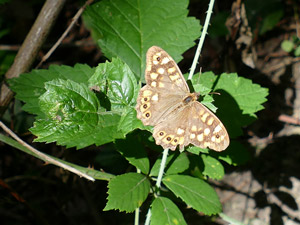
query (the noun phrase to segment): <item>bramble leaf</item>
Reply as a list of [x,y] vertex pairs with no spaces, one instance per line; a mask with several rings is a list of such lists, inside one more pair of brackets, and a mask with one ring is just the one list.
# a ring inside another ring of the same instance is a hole
[[140,207],[147,197],[149,193],[150,189],[150,183],[146,176],[136,173],[128,173],[121,175],[117,176],[109,181],[108,186],[108,201],[104,210],[105,211],[115,209],[120,211],[133,212],[136,208]]
[[30,129],[38,138],[34,140],[40,142],[44,141],[48,143],[56,141],[59,145],[65,145],[68,147],[73,147],[82,148],[94,144],[99,145],[110,142],[117,138],[124,138],[124,134],[122,132],[118,132],[118,126],[121,116],[120,112],[114,111],[105,111],[105,109],[100,106],[99,101],[95,94],[91,91],[83,84],[79,84],[69,80],[66,81],[58,79],[46,83],[45,87],[47,91],[40,98],[40,106],[47,119],[39,119],[34,123],[34,127]]
[[181,54],[195,44],[194,40],[200,36],[201,27],[198,20],[192,17],[188,17],[188,0],[170,0],[162,1],[158,0],[146,1],[129,0],[125,1],[121,0],[116,0],[112,1],[104,0],[94,4],[86,9],[84,16],[85,21],[89,27],[91,27],[93,36],[97,41],[104,55],[110,59],[117,56],[127,63],[137,77],[144,82],[145,58],[147,49],[154,45],[160,46],[173,56],[176,62],[180,61],[182,58]]
[[66,66],[51,65],[47,70],[45,69],[33,70],[29,73],[21,74],[20,77],[8,80],[10,87],[16,94],[16,98],[26,103],[23,107],[23,110],[32,114],[38,115],[38,117],[44,117],[44,115],[41,111],[39,107],[39,97],[46,91],[44,83],[48,81],[55,79],[68,79],[74,81],[78,83],[82,83],[87,84],[88,79],[92,76],[95,70],[87,65],[80,64],[76,64],[74,67]]
[[[182,154],[173,152],[169,154],[167,158],[165,172],[166,175],[175,174],[183,172],[188,169],[189,165],[189,161],[186,155],[187,154],[182,153]],[[151,176],[158,176],[158,174],[162,159],[160,156],[156,161],[151,170],[150,175]]]
[[221,212],[222,208],[221,204],[217,195],[214,189],[208,184],[204,181],[200,179],[184,175],[168,175],[163,178],[163,182],[175,195],[179,197],[189,206],[198,211],[202,212],[207,215],[215,214]]
[[152,211],[151,224],[152,225],[167,225],[165,224],[172,225],[186,225],[186,223],[183,216],[181,212],[178,208],[170,199],[163,197],[157,197],[153,202],[151,206]]
[[204,165],[203,175],[210,177],[210,178],[219,180],[223,178],[224,174],[224,168],[220,162],[215,158],[205,154],[201,154],[201,157],[203,161]]

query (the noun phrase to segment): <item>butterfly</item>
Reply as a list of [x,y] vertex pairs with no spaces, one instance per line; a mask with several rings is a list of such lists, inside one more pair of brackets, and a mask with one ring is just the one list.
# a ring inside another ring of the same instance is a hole
[[168,148],[174,151],[178,145],[181,150],[185,146],[192,144],[201,148],[209,148],[218,151],[223,151],[229,146],[229,136],[226,129],[220,120],[208,109],[204,105],[197,101],[199,94],[190,92],[189,88],[181,72],[176,63],[168,53],[159,47],[153,46],[147,51],[146,58],[146,66],[145,75],[146,85],[140,89],[137,100],[136,110],[138,119],[142,121],[144,125],[149,125],[154,126],[153,135],[157,145],[161,145],[164,149]]

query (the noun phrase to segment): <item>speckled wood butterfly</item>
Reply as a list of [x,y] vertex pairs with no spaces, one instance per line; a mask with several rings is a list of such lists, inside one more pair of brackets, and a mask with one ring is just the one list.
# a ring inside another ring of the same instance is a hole
[[150,125],[154,126],[153,135],[157,144],[175,151],[178,144],[181,150],[186,145],[192,144],[201,148],[209,148],[217,151],[221,151],[227,148],[229,144],[229,136],[224,126],[218,118],[209,110],[197,100],[199,94],[190,92],[189,88],[182,74],[175,61],[162,49],[154,45],[148,50],[146,58],[146,69],[145,73],[146,85],[140,91],[138,96],[136,105],[137,117],[142,121],[144,125]]

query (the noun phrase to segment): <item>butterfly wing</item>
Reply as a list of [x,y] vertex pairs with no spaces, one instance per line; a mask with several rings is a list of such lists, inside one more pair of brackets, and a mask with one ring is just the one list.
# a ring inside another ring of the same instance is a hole
[[158,123],[162,122],[168,114],[178,107],[184,97],[190,93],[188,86],[183,76],[176,63],[167,52],[157,46],[153,46],[148,50],[146,58],[147,57],[145,74],[146,84],[140,91],[138,96],[136,108],[138,118],[146,125],[152,125],[154,126]]
[[181,72],[176,63],[170,55],[165,51],[159,47],[153,46],[147,51],[146,60],[146,64],[145,77],[147,85],[159,89],[164,89],[168,92],[172,91],[180,92],[185,94],[190,92],[189,88]]
[[164,148],[168,148],[172,150],[176,150],[177,144],[181,148],[190,144],[192,144],[201,148],[208,148],[212,149],[216,151],[222,151],[228,147],[229,143],[229,137],[225,127],[221,122],[214,114],[198,101],[195,101],[179,110],[177,113],[171,114],[167,117],[163,123],[159,123],[156,127],[155,125],[153,135],[156,141],[156,144],[160,145]]

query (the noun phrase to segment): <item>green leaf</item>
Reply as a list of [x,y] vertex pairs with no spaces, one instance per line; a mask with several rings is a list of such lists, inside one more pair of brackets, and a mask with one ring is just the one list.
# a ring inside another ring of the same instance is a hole
[[157,197],[153,202],[151,206],[152,213],[151,220],[151,225],[186,225],[186,223],[183,216],[181,212],[178,208],[172,201],[167,198],[163,197]]
[[211,21],[211,25],[209,28],[209,37],[214,38],[215,38],[228,35],[229,33],[229,32],[225,24],[227,19],[230,14],[230,12],[226,11],[219,11],[218,13],[213,16]]
[[135,106],[138,92],[139,88],[138,88],[136,79],[130,68],[119,59],[112,58],[112,62],[108,62],[99,64],[94,74],[88,82],[90,87],[98,86],[101,91],[105,93],[109,100],[111,105],[111,109],[121,110],[128,106]]
[[264,19],[262,23],[262,26],[260,30],[260,34],[263,34],[268,31],[273,29],[279,21],[280,21],[284,14],[284,11],[281,9],[278,10],[273,12],[267,15]]
[[[268,88],[263,88],[257,84],[253,84],[251,80],[242,77],[238,77],[237,74],[228,74],[224,73],[219,76],[215,76],[212,72],[206,72],[198,76],[194,76],[192,80],[193,87],[196,87],[194,91],[200,92],[196,88],[199,88],[198,84],[200,84],[219,94],[215,94],[213,97],[215,101],[213,104],[217,106],[218,110],[216,114],[224,124],[228,131],[231,138],[233,138],[241,135],[242,131],[241,127],[248,125],[254,121],[256,117],[255,113],[264,108],[261,104],[265,102],[268,94]],[[201,102],[213,111],[216,108],[210,106],[213,99],[206,98],[205,102]],[[204,93],[208,93],[206,89]]]
[[145,69],[145,57],[147,49],[154,45],[158,45],[167,51],[170,55],[174,56],[176,63],[182,59],[181,54],[189,48],[195,45],[194,40],[200,36],[201,27],[196,19],[192,17],[187,17],[188,13],[188,0],[170,0],[162,1],[158,0],[146,1],[129,0],[125,1],[121,0],[116,0],[112,1],[104,0],[94,4],[86,9],[84,16],[85,21],[89,27],[91,27],[93,36],[97,41],[104,55],[110,59],[117,56],[127,63],[138,78],[144,80],[143,73]]
[[117,176],[109,181],[108,186],[108,201],[104,209],[104,211],[115,209],[120,211],[133,212],[136,208],[140,207],[147,197],[149,193],[150,189],[150,183],[148,179],[144,175],[135,173],[128,173],[121,175]]
[[[1,50],[0,53],[0,78],[4,75],[11,66],[14,61],[16,54],[15,52],[7,51],[5,51]],[[2,33],[0,30],[0,39],[1,37],[1,33]]]
[[227,74],[223,73],[220,76],[213,90],[221,94],[214,96],[215,102],[218,108],[218,112],[217,114],[229,132],[231,138],[239,136],[243,133],[241,127],[248,125],[253,122],[256,118],[255,112],[263,109],[262,103],[268,100],[265,98],[268,94],[268,88],[263,88],[257,84],[253,84],[251,80],[242,77],[238,77],[237,74]]
[[189,206],[196,210],[202,212],[207,215],[215,214],[221,212],[222,208],[221,204],[217,195],[213,188],[208,185],[207,183],[200,179],[184,175],[168,175],[163,179],[163,183],[178,197],[179,197]]
[[186,148],[186,152],[187,151],[193,154],[200,155],[200,153],[207,153],[210,151],[206,148],[207,149],[204,149],[194,146],[189,146]]
[[128,134],[125,140],[116,140],[115,144],[118,150],[129,162],[129,163],[133,165],[139,169],[145,174],[148,174],[150,166],[149,160],[147,157],[146,151],[145,151],[144,147],[135,134]]
[[8,80],[10,87],[16,94],[16,98],[26,103],[22,109],[32,114],[38,115],[38,117],[45,117],[39,106],[39,97],[46,91],[44,83],[51,80],[59,78],[64,79],[68,79],[74,81],[78,83],[82,83],[87,84],[88,79],[94,74],[94,70],[87,65],[78,64],[73,67],[52,65],[46,70],[33,70],[29,73],[21,74],[20,77]]
[[262,34],[267,31],[274,28],[274,26],[278,23],[281,16],[283,15],[284,11],[284,5],[282,1],[280,0],[266,0],[262,1],[252,0],[248,0],[244,2],[246,11],[247,18],[251,27],[252,31],[257,30],[260,25],[260,29],[259,33]]
[[288,40],[285,40],[281,42],[281,47],[284,51],[289,52],[291,52],[292,51],[294,47],[294,43],[292,41]]
[[[173,152],[169,154],[167,158],[165,172],[166,175],[175,174],[183,172],[188,169],[189,165],[189,161],[185,153]],[[160,165],[161,165],[162,155],[157,159],[151,170],[150,175],[151,176],[158,176]]]
[[296,57],[300,56],[300,45],[296,47],[294,54]]
[[201,154],[201,157],[203,161],[204,165],[203,175],[210,177],[210,178],[219,180],[223,178],[224,174],[224,168],[220,162],[215,158],[205,154]]
[[41,111],[48,117],[45,119],[39,119],[34,123],[34,127],[30,129],[38,138],[34,140],[40,142],[44,141],[48,143],[56,141],[61,145],[65,145],[68,147],[73,147],[82,148],[93,144],[100,145],[110,142],[117,138],[124,138],[126,135],[118,130],[118,125],[121,117],[119,112],[107,111],[103,108],[100,107],[99,101],[95,94],[91,91],[83,84],[79,84],[69,80],[67,81],[59,79],[45,83],[45,87],[47,91],[40,98],[40,103]]
[[129,67],[125,64],[119,59],[113,58],[112,62],[108,62],[98,65],[94,75],[90,78],[89,83],[89,87],[95,87],[99,88],[101,92],[106,94],[104,98],[101,100],[110,102],[102,104],[108,109],[119,111],[121,115],[118,130],[122,131],[122,133],[126,134],[137,128],[145,129],[141,121],[137,119],[136,114],[135,106],[139,88],[137,85],[137,81]]
[[137,128],[144,129],[148,130],[148,128],[142,124],[141,120],[137,119],[137,115],[136,111],[134,107],[126,107],[122,112],[120,121],[118,129],[124,133],[125,134],[126,134]]

